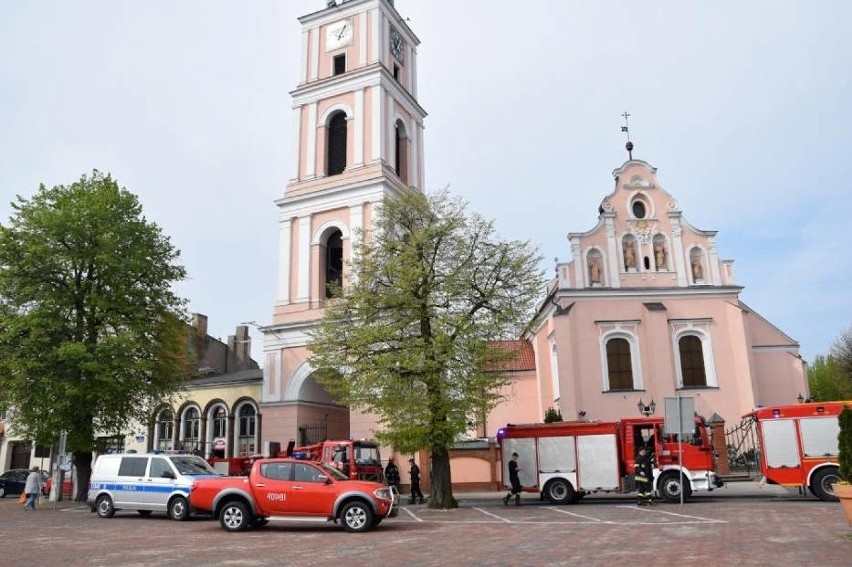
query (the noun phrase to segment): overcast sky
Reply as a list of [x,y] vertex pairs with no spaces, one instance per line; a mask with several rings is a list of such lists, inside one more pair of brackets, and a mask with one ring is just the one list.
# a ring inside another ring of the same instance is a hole
[[[571,259],[566,233],[588,230],[596,224],[598,204],[613,189],[612,171],[626,159],[621,113],[628,110],[635,156],[657,166],[660,185],[677,199],[686,219],[699,229],[718,230],[719,257],[734,260],[742,300],[801,344],[803,357],[812,360],[852,323],[852,194],[848,167],[852,148],[852,62],[847,35],[852,3],[840,1],[617,1],[396,0],[397,8],[421,40],[418,59],[420,102],[427,111],[425,138],[426,184],[431,190],[448,186],[485,217],[494,219],[503,238],[528,239],[541,248],[548,274],[553,274],[553,258]],[[148,219],[160,225],[181,253],[191,278],[177,288],[194,312],[208,314],[210,335],[225,339],[241,321],[270,324],[276,284],[277,222],[275,205],[293,172],[292,91],[299,71],[300,29],[296,17],[325,8],[325,0],[168,1],[72,0],[45,2],[0,1],[0,222],[7,224],[13,195],[31,196],[40,184],[69,184],[94,168],[112,173],[121,185],[139,196]],[[261,335],[252,328],[254,357],[262,363]]]

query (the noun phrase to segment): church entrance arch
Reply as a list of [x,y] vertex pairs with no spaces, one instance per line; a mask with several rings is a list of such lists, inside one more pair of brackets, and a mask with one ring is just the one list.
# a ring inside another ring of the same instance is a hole
[[303,362],[294,373],[287,386],[285,394],[285,401],[290,402],[295,412],[295,417],[298,434],[296,438],[298,445],[315,443],[324,439],[350,439],[350,413],[349,408],[336,402],[320,383],[315,380],[316,372],[308,362]]

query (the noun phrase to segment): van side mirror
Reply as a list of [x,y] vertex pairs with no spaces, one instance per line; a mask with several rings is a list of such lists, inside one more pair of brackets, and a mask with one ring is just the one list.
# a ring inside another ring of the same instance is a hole
[[168,470],[161,472],[161,477],[165,478],[176,479],[176,476],[173,471],[169,470]]

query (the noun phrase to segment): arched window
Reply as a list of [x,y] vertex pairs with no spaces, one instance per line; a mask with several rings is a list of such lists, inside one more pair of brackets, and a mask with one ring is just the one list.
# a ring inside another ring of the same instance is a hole
[[255,408],[250,404],[246,404],[240,407],[238,414],[238,454],[241,456],[254,454],[257,452],[256,435],[256,424],[257,416]]
[[607,341],[606,346],[607,365],[609,384],[609,390],[634,390],[631,349],[630,344],[627,339],[615,337]]
[[342,234],[340,230],[335,230],[327,239],[325,252],[325,298],[333,298],[335,288],[342,286],[343,280],[343,251]]
[[395,124],[394,133],[394,170],[396,174],[404,184],[408,182],[407,168],[408,156],[408,137],[404,125],[401,120],[397,120]]
[[155,426],[155,437],[154,448],[157,450],[168,451],[173,449],[174,421],[174,413],[169,409],[163,409],[157,416]]
[[347,159],[347,124],[345,112],[336,112],[329,120],[327,131],[327,175],[331,176],[339,174],[345,170]]
[[227,440],[228,433],[227,428],[228,419],[227,410],[224,405],[216,405],[211,409],[208,419],[209,426],[208,431],[209,456],[222,458],[226,456]]
[[185,410],[182,425],[182,450],[190,452],[195,452],[199,449],[200,433],[200,414],[198,409],[193,406]]
[[702,344],[700,338],[694,335],[685,335],[679,339],[678,343],[683,387],[687,388],[692,387],[706,387],[707,383]]

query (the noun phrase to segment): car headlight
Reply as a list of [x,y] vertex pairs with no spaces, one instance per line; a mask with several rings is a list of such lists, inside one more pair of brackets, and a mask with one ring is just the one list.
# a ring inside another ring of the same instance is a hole
[[384,500],[393,500],[391,488],[379,488],[381,489],[377,489],[372,493],[378,498]]

